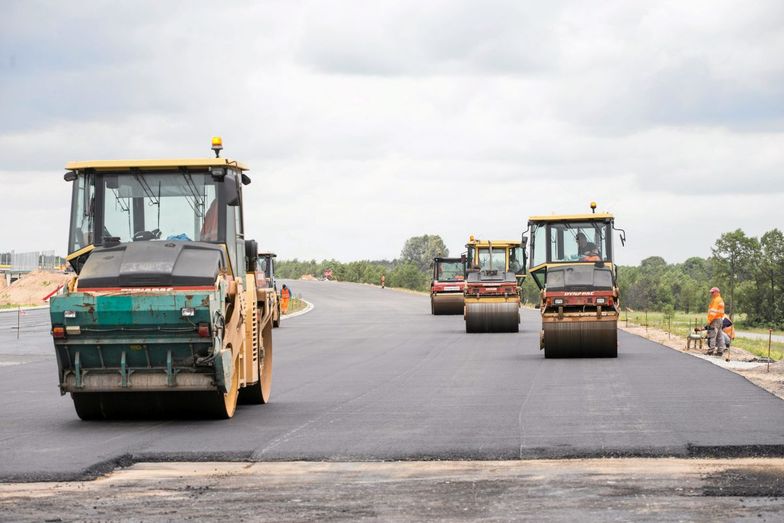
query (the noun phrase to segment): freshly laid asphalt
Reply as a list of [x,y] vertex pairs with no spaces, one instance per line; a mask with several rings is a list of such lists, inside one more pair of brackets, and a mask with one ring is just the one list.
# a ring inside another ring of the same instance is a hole
[[784,402],[741,377],[704,361],[620,331],[618,359],[546,360],[538,348],[538,311],[524,310],[520,334],[465,334],[462,316],[431,316],[428,296],[347,283],[291,281],[292,290],[316,306],[310,313],[286,320],[274,332],[274,370],[272,402],[264,406],[240,406],[234,418],[226,421],[135,421],[83,422],[77,418],[70,398],[60,396],[46,310],[26,311],[17,340],[17,313],[0,313],[0,481],[22,481],[84,479],[136,461],[265,461],[298,460],[355,461],[430,459],[500,459],[619,456],[784,456]]

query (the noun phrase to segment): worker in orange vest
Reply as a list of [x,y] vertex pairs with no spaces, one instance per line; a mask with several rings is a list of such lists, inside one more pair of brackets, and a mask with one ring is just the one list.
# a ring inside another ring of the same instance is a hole
[[723,328],[723,320],[725,313],[725,305],[723,300],[717,287],[713,287],[710,291],[711,299],[707,316],[707,321],[710,328],[708,332],[708,354],[712,354],[715,350],[720,356],[725,351],[725,341],[722,334]]
[[281,313],[286,315],[291,295],[290,289],[284,283],[281,290]]
[[385,289],[385,276],[386,275],[382,274],[380,280],[382,290],[384,287]]

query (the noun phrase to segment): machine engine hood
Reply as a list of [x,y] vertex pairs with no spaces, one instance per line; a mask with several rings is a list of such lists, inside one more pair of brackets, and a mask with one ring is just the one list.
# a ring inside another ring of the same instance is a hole
[[148,287],[206,286],[213,285],[220,271],[225,268],[226,262],[223,249],[218,245],[207,243],[183,241],[141,241],[102,248],[96,248],[90,255],[79,274],[78,285],[79,289]]

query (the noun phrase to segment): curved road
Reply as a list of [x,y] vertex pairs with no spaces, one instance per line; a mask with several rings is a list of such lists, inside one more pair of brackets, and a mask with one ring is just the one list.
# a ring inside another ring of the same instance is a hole
[[265,406],[241,406],[231,421],[80,422],[70,400],[57,392],[56,365],[48,334],[47,311],[29,311],[23,318],[20,339],[16,340],[16,313],[0,313],[0,481],[84,479],[133,461],[192,460],[275,460],[514,459],[535,457],[784,455],[784,402],[729,371],[621,331],[618,359],[546,360],[538,349],[538,312],[524,310],[520,334],[466,334],[461,316],[430,316],[427,296],[355,284],[291,281],[293,291],[316,305],[311,313],[285,320],[281,329],[274,330],[274,373],[272,403]]

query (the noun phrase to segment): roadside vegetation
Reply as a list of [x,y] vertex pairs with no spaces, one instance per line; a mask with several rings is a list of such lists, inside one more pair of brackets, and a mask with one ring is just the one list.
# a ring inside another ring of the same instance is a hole
[[336,260],[309,261],[291,260],[281,260],[276,263],[277,276],[281,278],[297,279],[307,275],[320,279],[327,271],[332,270],[332,278],[343,281],[380,285],[382,275],[384,276],[386,286],[403,288],[420,291],[428,291],[431,277],[430,267],[434,256],[448,256],[449,252],[440,236],[436,235],[425,235],[410,238],[405,242],[399,258],[392,260],[367,260],[348,262],[340,262]]

